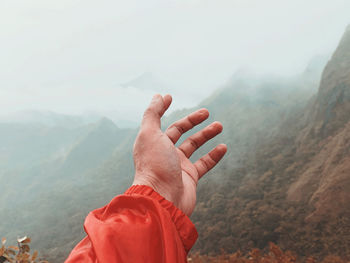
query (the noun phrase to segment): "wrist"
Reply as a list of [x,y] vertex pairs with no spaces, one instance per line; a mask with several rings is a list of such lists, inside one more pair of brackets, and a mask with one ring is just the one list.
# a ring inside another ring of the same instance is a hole
[[165,183],[155,181],[153,178],[151,180],[150,176],[143,176],[145,175],[139,176],[135,175],[135,178],[132,184],[132,186],[139,185],[144,185],[150,187],[156,192],[162,196],[167,200],[171,202],[177,207],[179,207],[179,200],[182,193],[182,189],[177,188]]

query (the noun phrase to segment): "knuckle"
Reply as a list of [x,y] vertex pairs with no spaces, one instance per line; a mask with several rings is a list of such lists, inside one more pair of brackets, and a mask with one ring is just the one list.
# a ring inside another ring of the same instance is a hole
[[192,138],[190,138],[192,137],[188,138],[188,141],[193,148],[197,149],[199,146],[197,142]]
[[187,116],[186,118],[189,123],[193,126],[197,125],[195,123],[195,122],[192,121],[190,117],[191,116]]
[[206,160],[204,159],[206,158],[201,158],[200,160],[202,164],[206,170],[209,170],[209,165],[208,165]]
[[207,134],[211,132],[207,130],[203,130],[201,133],[202,136],[206,141],[211,139],[211,138],[210,134]]
[[184,128],[178,125],[174,125],[174,127],[178,130],[180,134],[183,134],[185,132]]
[[175,122],[174,124],[170,125],[168,129],[171,130],[172,129],[176,130],[182,135],[184,133],[184,129],[179,125],[178,126]]

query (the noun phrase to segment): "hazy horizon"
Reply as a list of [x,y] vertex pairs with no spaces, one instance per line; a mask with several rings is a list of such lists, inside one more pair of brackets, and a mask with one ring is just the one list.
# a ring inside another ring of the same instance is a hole
[[[155,92],[174,94],[174,109],[194,106],[222,85],[238,70],[245,69],[259,75],[267,74],[291,76],[302,72],[311,58],[317,55],[329,55],[335,48],[350,20],[348,13],[350,2],[345,0],[327,1],[292,1],[286,2],[271,0],[262,2],[257,0],[243,1],[215,0],[131,1],[69,1],[49,2],[41,0],[30,2],[21,0],[3,2],[0,11],[1,58],[0,67],[0,115],[23,110],[47,110],[65,114],[100,113],[113,113],[128,120],[138,120],[143,110]],[[138,87],[121,85],[145,75],[142,81],[147,83]],[[153,83],[160,84],[153,89],[149,87]]]

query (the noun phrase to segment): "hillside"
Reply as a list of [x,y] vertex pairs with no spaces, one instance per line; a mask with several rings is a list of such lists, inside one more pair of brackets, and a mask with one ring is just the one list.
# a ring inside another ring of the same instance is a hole
[[[318,220],[325,215],[336,217],[343,213],[350,213],[350,207],[346,205],[350,195],[350,177],[349,147],[350,145],[350,122],[350,38],[350,26],[346,32],[332,58],[327,65],[323,73],[317,98],[308,113],[309,122],[305,129],[299,135],[297,140],[301,152],[312,148],[317,152],[307,166],[305,170],[291,187],[288,192],[288,199],[293,200],[307,201],[315,206],[315,211],[307,218]],[[305,192],[312,193],[311,197],[306,197],[300,193]],[[310,141],[314,144],[310,146]],[[333,200],[337,200],[336,204]],[[318,147],[315,146],[317,142]]]
[[277,131],[271,136],[259,136],[261,142],[254,152],[247,153],[244,161],[239,167],[232,169],[222,167],[215,171],[227,178],[225,186],[211,181],[201,187],[199,191],[199,204],[193,217],[200,234],[200,238],[196,248],[203,253],[219,253],[221,247],[230,253],[238,249],[246,251],[254,247],[265,248],[270,240],[284,248],[297,252],[300,256],[311,254],[321,257],[333,253],[346,257],[350,257],[350,208],[347,204],[350,196],[350,142],[349,138],[350,118],[349,98],[350,90],[350,32],[348,28],[335,52],[323,71],[319,88],[317,93],[304,107],[303,105],[279,123]]
[[[106,179],[109,172],[106,165],[112,157],[116,164],[125,152],[118,154],[118,150],[134,132],[127,129],[120,129],[111,121],[105,118],[91,124],[83,124],[75,127],[51,126],[35,123],[0,123],[0,135],[7,140],[0,141],[0,178],[2,188],[0,202],[1,219],[0,230],[1,235],[13,240],[18,236],[29,235],[33,237],[33,248],[42,251],[46,251],[47,257],[51,262],[62,262],[68,252],[84,235],[82,224],[87,213],[93,209],[101,206],[115,195],[118,189],[117,184],[103,183],[103,179],[98,182],[99,187],[94,187],[102,169]],[[124,177],[113,174],[116,182],[123,182]]]

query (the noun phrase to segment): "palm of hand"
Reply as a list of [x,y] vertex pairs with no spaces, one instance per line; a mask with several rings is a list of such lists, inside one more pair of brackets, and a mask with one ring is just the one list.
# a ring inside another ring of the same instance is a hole
[[153,99],[151,104],[144,114],[142,125],[134,146],[135,177],[133,185],[139,184],[144,185],[148,185],[180,209],[189,216],[194,210],[196,199],[196,188],[198,180],[207,172],[216,165],[218,161],[222,158],[226,151],[226,145],[219,145],[196,162],[192,163],[189,159],[193,152],[208,140],[214,137],[222,131],[222,125],[216,121],[202,130],[186,139],[179,147],[174,146],[182,134],[208,118],[209,114],[207,110],[201,109],[174,123],[164,133],[160,129],[160,118],[170,105],[172,97],[156,95]]

